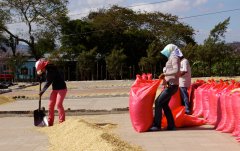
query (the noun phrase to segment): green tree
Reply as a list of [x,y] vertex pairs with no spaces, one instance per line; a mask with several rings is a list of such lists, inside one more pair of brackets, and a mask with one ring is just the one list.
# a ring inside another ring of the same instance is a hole
[[95,70],[96,54],[97,54],[96,52],[97,48],[95,48],[88,51],[84,51],[79,54],[78,59],[78,68],[80,72],[81,78],[83,80],[89,80],[91,77],[92,81],[94,78],[93,74]]
[[127,58],[127,57],[123,52],[123,50],[119,50],[113,49],[111,53],[112,54],[109,54],[106,58],[106,63],[107,69],[111,77],[116,80],[119,77],[123,78],[122,77],[123,73],[123,69],[124,63]]
[[[223,61],[224,58],[224,62],[229,60],[231,58],[232,50],[230,46],[226,45],[225,41],[224,40],[225,34],[230,21],[230,18],[226,18],[223,22],[218,23],[210,32],[210,33],[209,37],[205,40],[203,46],[201,47],[199,47],[199,57],[201,60],[202,61],[206,63],[208,67],[208,76],[210,76],[215,73],[212,73],[212,68],[213,68],[215,63],[218,63]],[[218,68],[217,70],[226,70],[222,68],[223,69]]]
[[79,55],[81,52],[93,49],[96,46],[88,40],[91,38],[91,34],[85,34],[92,31],[92,28],[90,23],[80,20],[66,20],[66,21],[62,23],[61,31],[62,35],[61,42],[61,52],[66,55],[63,57],[70,59],[76,59]]
[[140,60],[139,65],[142,73],[152,73],[152,75],[160,74],[158,73],[157,72],[157,67],[161,68],[162,70],[162,66],[157,66],[157,65],[159,61],[161,65],[161,59],[162,61],[163,57],[161,57],[158,49],[157,48],[157,44],[153,42],[154,43],[150,44],[147,50],[147,57],[142,57]]
[[90,22],[96,32],[90,33],[93,36],[90,40],[93,45],[98,47],[101,54],[106,54],[110,53],[114,49],[124,49],[124,53],[132,59],[127,62],[133,64],[137,64],[141,56],[146,55],[146,50],[150,41],[151,36],[147,30],[141,29],[141,23],[138,22],[138,14],[133,11],[133,10],[116,6],[114,6],[109,9],[101,9],[97,12],[90,13],[86,21]]
[[146,13],[134,12],[133,10],[116,6],[114,6],[109,9],[101,9],[97,12],[90,13],[86,21],[90,22],[94,28],[95,32],[89,34],[92,35],[90,39],[91,43],[95,46],[97,46],[101,54],[105,54],[109,53],[114,49],[123,49],[124,54],[127,56],[127,66],[132,66],[133,65],[137,67],[139,62],[142,57],[146,57],[148,55],[146,51],[153,41],[156,43],[155,50],[158,50],[158,54],[162,50],[165,45],[169,43],[174,43],[181,46],[190,43],[194,44],[195,42],[193,38],[194,30],[189,26],[179,21],[177,16],[173,16],[169,14],[164,14],[159,12],[155,13]]
[[[27,39],[21,37],[17,35],[11,31],[5,26],[1,25],[0,28],[11,37],[15,39],[16,39],[16,41],[22,42],[28,45],[30,49],[32,54],[35,58],[35,59],[39,59],[41,53],[38,53],[39,50],[37,50],[35,45],[36,41],[36,35],[45,31],[51,32],[55,35],[57,35],[60,26],[59,26],[64,17],[65,18],[66,18],[67,10],[66,6],[68,2],[67,0],[56,0],[52,1],[48,0],[35,1],[31,1],[13,0],[2,0],[0,3],[0,12],[2,17],[5,13],[7,17],[8,16],[5,20],[9,22],[15,22],[15,18],[20,19],[18,21],[25,23],[27,28],[27,34],[29,38]],[[34,27],[38,27],[35,30]]]
[[199,58],[201,57],[198,54],[198,50],[199,50],[201,46],[196,44],[189,43],[189,44],[181,48],[182,51],[185,58],[187,58],[190,64],[191,68],[192,76],[195,77],[193,76],[197,77],[196,76],[204,75],[204,70],[200,70],[205,68],[203,66],[203,65]]
[[3,28],[7,28],[6,27],[5,25],[10,16],[7,13],[0,9],[0,51],[2,51],[6,52],[6,49],[4,45],[6,45],[8,41],[6,37],[4,36],[4,32]]
[[35,49],[39,51],[36,52],[38,56],[42,56],[47,52],[52,52],[55,48],[56,47],[55,42],[55,35],[54,37],[53,33],[49,32],[41,32],[43,33],[38,33],[40,34],[36,36],[37,42],[35,44]]

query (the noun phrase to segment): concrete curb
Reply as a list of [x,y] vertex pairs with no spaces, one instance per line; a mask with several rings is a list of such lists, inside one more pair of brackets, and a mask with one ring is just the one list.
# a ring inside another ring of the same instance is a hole
[[[86,109],[70,110],[65,110],[65,112],[66,116],[70,116],[87,115],[98,115],[115,114],[121,114],[130,112],[128,107],[126,108],[114,108],[110,110],[96,110]],[[0,111],[0,117],[12,117],[19,116],[28,117],[32,117],[33,115],[33,111]],[[59,112],[55,110],[56,115]],[[47,113],[48,111],[49,110],[44,111]]]

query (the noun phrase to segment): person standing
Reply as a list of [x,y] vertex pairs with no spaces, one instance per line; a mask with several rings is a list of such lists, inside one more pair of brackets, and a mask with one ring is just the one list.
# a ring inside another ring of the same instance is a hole
[[190,111],[189,98],[188,89],[190,88],[191,84],[191,68],[188,60],[182,56],[180,59],[181,61],[181,65],[180,72],[181,74],[179,80],[179,84],[181,99],[184,104],[185,108],[185,113],[189,115],[190,113],[191,115]]
[[159,77],[159,79],[161,79],[166,82],[167,85],[166,85],[164,89],[160,94],[155,101],[155,109],[154,120],[152,126],[149,130],[150,131],[157,131],[161,130],[162,112],[162,108],[167,119],[167,130],[176,130],[175,124],[171,109],[170,108],[168,104],[169,104],[171,98],[177,91],[179,87],[180,66],[180,57],[182,57],[183,56],[181,51],[176,45],[172,44],[169,44],[160,52],[169,59],[166,63],[165,70]]
[[38,76],[42,76],[45,72],[46,76],[46,82],[43,88],[40,92],[40,94],[39,92],[40,98],[46,90],[47,90],[50,85],[52,85],[52,91],[50,95],[49,106],[48,121],[48,125],[51,126],[54,124],[54,112],[55,104],[57,104],[57,107],[59,115],[59,123],[61,123],[65,121],[65,113],[63,105],[63,102],[67,92],[67,88],[63,75],[56,66],[52,64],[48,61],[44,59],[39,59],[36,63],[35,65],[37,73]]

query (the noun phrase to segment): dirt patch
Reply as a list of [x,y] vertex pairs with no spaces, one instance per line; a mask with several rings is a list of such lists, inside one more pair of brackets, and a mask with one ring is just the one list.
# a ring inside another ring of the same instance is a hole
[[76,151],[87,151],[85,150],[92,151],[100,150],[107,151],[142,151],[141,147],[135,146],[123,141],[116,135],[112,133],[111,134],[111,129],[115,128],[118,126],[116,124],[108,123],[95,123],[91,122],[86,119],[74,118],[69,118],[68,120],[61,124],[55,124],[54,126],[50,127],[38,128],[39,131],[43,132],[48,135],[50,144],[49,149],[49,151],[63,151],[67,150]]
[[[133,82],[134,81],[124,80],[117,80],[115,81],[83,81],[65,82],[67,83],[68,91],[66,97],[66,98],[73,99],[88,97],[108,97],[123,96],[127,96],[129,95],[130,87]],[[39,85],[34,85],[36,86],[27,87],[23,89],[16,89],[12,92],[4,94],[4,95],[19,100],[17,99],[31,100],[38,99],[39,87]],[[52,89],[51,86],[47,90],[42,97],[42,99],[48,99]],[[44,84],[43,82],[42,87]]]
[[5,96],[0,96],[0,106],[2,104],[9,103],[15,101],[15,100]]

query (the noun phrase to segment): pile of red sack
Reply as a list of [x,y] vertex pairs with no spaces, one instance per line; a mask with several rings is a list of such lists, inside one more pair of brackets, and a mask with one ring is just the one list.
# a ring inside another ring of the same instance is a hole
[[[129,107],[130,117],[132,124],[133,128],[138,132],[143,132],[148,131],[148,129],[152,126],[153,118],[153,106],[155,98],[156,92],[161,81],[159,79],[155,80],[152,79],[152,75],[150,74],[143,74],[142,76],[138,75],[137,76],[135,81],[131,87],[130,92],[129,103]],[[169,103],[169,105],[173,113],[173,114],[175,121],[176,127],[180,127],[199,126],[204,124],[207,122],[203,119],[201,119],[196,116],[188,115],[185,114],[185,110],[184,107],[181,102],[180,95],[180,91],[178,90],[171,99]],[[164,117],[163,116],[162,124],[163,128],[167,126],[166,118]],[[194,85],[190,91],[189,92],[189,93],[193,92]]]
[[206,120],[208,124],[214,125],[215,129],[218,131],[229,133],[232,133],[233,137],[234,135],[239,142],[240,140],[240,92],[233,92],[234,89],[240,88],[240,83],[235,81],[236,80],[227,81],[219,80],[221,81],[210,80],[206,82],[201,83],[203,84],[197,88],[194,93],[193,106],[193,115],[200,117],[202,117]]
[[[212,79],[207,81],[198,80],[192,84],[188,92],[189,92],[192,115],[186,115],[184,107],[181,102],[180,95],[180,91],[178,90],[171,99],[169,105],[172,111],[175,121],[176,127],[181,127],[198,126],[206,124],[214,125],[215,129],[222,132],[229,133],[236,137],[236,140],[240,142],[240,83],[234,80],[226,81],[221,80],[217,81]],[[130,93],[129,104],[129,108],[132,125],[137,132],[143,132],[147,131],[152,126],[153,118],[153,106],[155,98],[156,92],[158,88],[161,81],[159,79],[153,80],[151,74],[143,74],[142,76],[138,75],[135,81],[131,87]],[[162,124],[163,128],[167,126],[167,122],[165,117],[163,117]],[[233,91],[238,89],[239,91]]]

